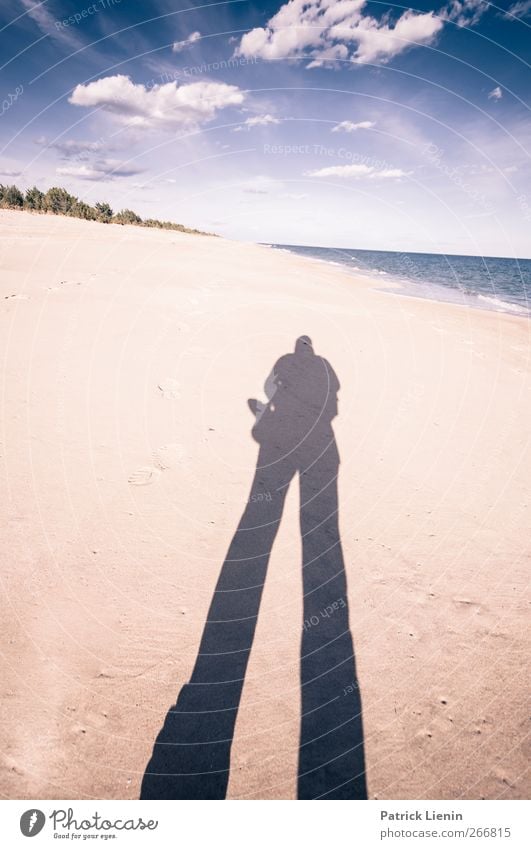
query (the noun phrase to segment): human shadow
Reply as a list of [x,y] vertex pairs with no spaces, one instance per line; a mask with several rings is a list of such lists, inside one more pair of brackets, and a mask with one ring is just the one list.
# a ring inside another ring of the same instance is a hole
[[213,596],[191,679],[181,690],[158,735],[142,783],[140,799],[222,799],[226,797],[232,740],[248,661],[252,645],[269,558],[280,521],[289,484],[298,472],[300,485],[300,525],[303,555],[302,574],[304,613],[301,631],[301,715],[298,772],[298,799],[367,799],[361,702],[349,622],[346,578],[338,524],[338,500],[337,483],[339,456],[331,423],[337,412],[338,379],[327,361],[314,353],[310,338],[302,337],[296,341],[294,353],[280,357],[265,385],[268,402],[248,401],[256,419],[252,434],[261,447],[248,502],[226,556]]

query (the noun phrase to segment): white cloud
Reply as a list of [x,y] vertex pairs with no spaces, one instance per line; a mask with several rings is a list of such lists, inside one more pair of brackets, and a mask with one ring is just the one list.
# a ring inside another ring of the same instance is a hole
[[376,22],[374,18],[364,17],[355,31],[358,45],[355,57],[360,63],[385,62],[412,46],[417,46],[431,43],[443,26],[442,21],[431,12],[426,14],[417,14],[408,10],[399,18],[394,27]]
[[338,60],[349,59],[358,63],[385,62],[413,46],[430,44],[444,25],[443,19],[432,12],[420,13],[407,10],[392,24],[388,14],[378,19],[362,12],[368,0],[288,0],[268,22],[265,27],[258,27],[245,34],[235,54],[247,57],[259,57],[266,60],[289,58],[311,58],[310,67],[333,63]]
[[505,14],[505,17],[510,18],[510,17],[523,18],[527,17],[531,12],[531,0],[519,0],[511,6],[509,8]]
[[21,176],[23,172],[20,170],[14,170],[7,169],[3,170],[0,170],[0,175],[3,176],[12,177],[16,177]]
[[473,26],[477,24],[490,5],[486,0],[450,0],[445,15],[447,19],[452,21],[459,26]]
[[496,86],[493,90],[489,92],[488,97],[490,99],[498,100],[502,99],[503,95],[503,94],[502,90],[500,86]]
[[380,169],[364,164],[350,164],[352,165],[335,166],[331,166],[309,172],[305,172],[305,176],[322,178],[323,177],[337,177],[349,179],[395,179],[407,176],[406,172],[398,168]]
[[86,85],[80,84],[74,90],[68,101],[75,105],[92,108],[99,108],[111,114],[122,124],[141,129],[170,129],[194,126],[212,120],[220,109],[230,106],[237,106],[243,102],[245,95],[238,87],[222,83],[203,81],[179,86],[175,81],[147,88],[142,84],[136,84],[126,75],[116,75],[102,78]]
[[82,165],[80,166],[67,166],[56,169],[57,175],[71,177],[86,180],[96,181],[104,179],[106,176],[96,169],[86,165]]
[[331,128],[331,132],[347,132],[349,133],[354,132],[360,129],[370,129],[375,126],[375,123],[371,121],[362,121],[356,123],[346,120],[339,123]]
[[268,114],[251,117],[245,120],[243,124],[233,129],[234,132],[242,132],[245,128],[249,129],[256,126],[260,126],[277,125],[281,123],[279,119],[269,114]]
[[72,28],[68,26],[64,27],[60,18],[58,18],[48,10],[43,2],[37,2],[37,0],[21,0],[22,5],[26,11],[26,13],[37,25],[44,34],[63,42],[72,48],[78,49],[84,46],[83,43],[77,36]]
[[92,181],[111,180],[117,177],[125,177],[132,176],[142,173],[143,169],[112,159],[103,159],[95,162],[91,165],[84,164],[77,166],[65,166],[56,169],[56,173],[61,176],[73,177],[79,179]]
[[347,47],[343,44],[338,44],[336,43],[324,48],[315,54],[312,60],[306,67],[309,69],[319,67],[325,67],[332,66],[338,61],[346,61],[349,57],[349,52]]
[[248,126],[252,127],[252,126],[277,124],[281,123],[279,119],[269,114],[266,114],[261,116],[255,116],[247,119],[244,123]]
[[201,34],[198,30],[192,33],[185,39],[183,41],[175,42],[172,47],[172,52],[181,52],[182,50],[198,41],[201,37]]

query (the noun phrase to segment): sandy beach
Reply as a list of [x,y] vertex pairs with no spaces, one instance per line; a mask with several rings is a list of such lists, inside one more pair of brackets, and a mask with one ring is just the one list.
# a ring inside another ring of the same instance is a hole
[[[338,414],[333,423],[339,454],[339,524],[348,592],[348,611],[361,696],[368,797],[380,799],[526,798],[526,623],[531,521],[531,323],[527,319],[382,292],[381,282],[278,250],[221,239],[1,210],[0,345],[2,376],[0,447],[2,583],[1,793],[4,798],[139,798],[142,776],[167,713],[190,678],[218,574],[248,499],[258,452],[248,398],[265,399],[264,383],[275,362],[306,334],[340,379]],[[272,552],[233,738],[227,798],[296,799],[300,712],[299,659],[303,615],[298,490],[295,480],[288,491],[282,521]]]

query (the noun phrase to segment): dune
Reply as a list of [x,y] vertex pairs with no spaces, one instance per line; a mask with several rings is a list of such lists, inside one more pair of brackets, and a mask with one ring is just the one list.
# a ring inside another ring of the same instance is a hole
[[[1,210],[0,349],[3,367],[0,435],[2,584],[1,795],[6,798],[138,798],[156,738],[193,671],[214,589],[240,518],[249,501],[258,452],[248,398],[267,402],[264,383],[273,366],[305,334],[339,378],[338,411],[332,423],[340,459],[337,500],[345,586],[325,618],[351,629],[362,712],[367,795],[379,799],[526,798],[526,588],[530,557],[531,322],[519,317],[381,292],[380,281],[281,251],[207,237]],[[271,555],[233,733],[227,798],[297,798],[301,714],[300,654],[304,623],[298,483],[292,480]],[[350,695],[333,691],[330,702]]]

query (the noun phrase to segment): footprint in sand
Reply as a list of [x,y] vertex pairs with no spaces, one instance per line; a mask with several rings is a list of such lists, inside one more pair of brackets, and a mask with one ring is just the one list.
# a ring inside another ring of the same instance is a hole
[[13,294],[4,296],[4,299],[27,300],[30,298],[26,295],[18,293]]
[[158,388],[164,398],[172,400],[176,400],[180,398],[180,384],[175,378],[166,378],[158,383]]
[[483,608],[482,604],[466,598],[453,598],[452,600],[458,610],[468,610],[476,614],[482,612]]
[[[60,280],[59,285],[46,287],[46,291],[51,292],[57,292],[61,291],[61,287],[73,285],[73,281]],[[77,285],[81,285],[78,281]]]
[[186,453],[184,447],[178,444],[169,444],[156,449],[153,453],[153,459],[156,467],[161,471],[168,470],[175,470],[181,465]]
[[145,486],[154,483],[160,473],[160,469],[152,466],[146,466],[138,469],[129,476],[128,481],[129,484],[137,486]]

